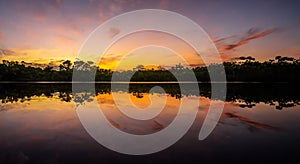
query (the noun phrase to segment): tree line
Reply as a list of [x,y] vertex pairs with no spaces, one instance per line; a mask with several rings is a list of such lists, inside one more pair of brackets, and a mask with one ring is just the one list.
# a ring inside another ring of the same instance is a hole
[[187,81],[191,80],[191,77],[195,75],[198,81],[205,82],[209,82],[210,78],[208,70],[218,70],[223,65],[225,69],[227,81],[242,81],[249,82],[253,81],[260,82],[299,82],[300,78],[299,74],[300,70],[300,60],[292,57],[287,57],[277,56],[273,59],[268,60],[263,62],[257,61],[252,56],[244,57],[238,57],[239,61],[226,62],[219,64],[211,64],[211,65],[193,68],[186,68],[180,65],[177,65],[168,70],[131,70],[119,72],[120,71],[112,71],[109,69],[103,69],[96,65],[92,62],[76,61],[73,63],[68,60],[64,61],[59,65],[58,69],[54,69],[53,67],[49,66],[43,68],[39,67],[27,66],[22,62],[3,60],[0,66],[0,81],[72,81],[72,74],[74,70],[84,73],[91,73],[91,79],[84,79],[87,81],[93,80],[100,81],[111,81],[113,73],[114,75],[114,80],[119,81],[159,81],[178,81],[176,77],[182,80]]

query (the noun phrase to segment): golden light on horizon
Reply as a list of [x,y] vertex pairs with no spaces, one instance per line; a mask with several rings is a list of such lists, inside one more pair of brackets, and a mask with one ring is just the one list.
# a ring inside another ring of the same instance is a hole
[[108,68],[114,70],[131,70],[139,65],[143,65],[147,67],[155,66],[166,67],[170,67],[180,63],[184,63],[187,65],[199,65],[203,64],[201,57],[200,58],[192,47],[182,40],[172,35],[166,33],[154,31],[144,31],[131,34],[124,37],[119,40],[109,48],[98,64],[100,68]]

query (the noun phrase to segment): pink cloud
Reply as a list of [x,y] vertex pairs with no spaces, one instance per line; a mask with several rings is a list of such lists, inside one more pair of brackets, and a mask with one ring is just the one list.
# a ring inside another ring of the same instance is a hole
[[100,19],[104,20],[107,19],[107,16],[103,10],[100,10],[98,14],[100,18]]
[[44,14],[38,14],[31,16],[31,20],[38,23],[44,22],[48,19],[47,18]]
[[49,35],[64,36],[68,36],[73,38],[77,38],[82,36],[83,35],[83,31],[74,25],[71,24],[66,22],[66,23],[61,24],[59,25],[51,26],[51,28],[43,30],[44,29],[40,29],[39,33],[42,34],[43,31],[47,33]]
[[61,5],[63,2],[63,0],[55,0],[55,1],[57,5]]
[[109,29],[109,34],[111,38],[112,38],[120,33],[120,29],[114,28],[113,27]]
[[0,57],[5,56],[15,55],[15,52],[11,50],[3,48],[0,48]]
[[229,50],[235,51],[235,49],[239,47],[247,44],[252,40],[264,37],[268,35],[277,31],[279,30],[277,29],[270,29],[263,31],[258,30],[260,29],[254,28],[250,28],[244,36],[232,43],[226,44],[223,42],[230,39],[234,36],[218,39],[214,41],[218,46],[221,52],[226,51],[231,51]]
[[55,45],[57,45],[67,47],[71,47],[75,45],[76,43],[77,42],[73,39],[66,37],[60,37],[56,40]]
[[160,0],[159,7],[159,8],[166,9],[168,8],[169,4],[169,0]]
[[118,12],[122,10],[120,9],[122,9],[120,5],[113,3],[111,3],[110,6],[110,11],[113,12]]

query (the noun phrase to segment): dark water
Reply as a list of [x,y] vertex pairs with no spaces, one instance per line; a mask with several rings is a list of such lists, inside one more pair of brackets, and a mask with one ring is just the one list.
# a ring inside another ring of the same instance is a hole
[[[197,107],[198,113],[193,125],[182,139],[170,147],[160,152],[148,155],[139,156],[125,155],[110,150],[97,143],[85,130],[79,120],[75,110],[74,98],[72,94],[72,84],[11,84],[0,84],[0,163],[98,163],[127,162],[136,163],[175,162],[186,162],[191,161],[199,163],[204,162],[219,162],[250,163],[299,161],[300,115],[300,103],[299,86],[290,84],[264,84],[260,83],[250,84],[244,83],[227,84],[227,95],[222,116],[213,132],[203,141],[198,140],[200,129],[209,107],[210,100],[210,84],[199,84],[200,90],[200,96],[192,87],[181,91],[177,84],[131,84],[128,92],[122,84],[111,90],[110,84],[96,84],[96,96],[86,90],[81,103],[87,104],[93,100],[98,101],[101,108],[114,126],[125,132],[136,134],[149,134],[162,130],[170,124],[176,115],[180,102],[184,100],[195,101],[200,101],[200,106]],[[141,108],[146,108],[151,102],[149,96],[159,99],[164,95],[167,101],[162,114],[152,119],[140,122],[123,117],[114,103],[112,93],[120,100],[124,99],[122,106],[132,103]],[[166,91],[152,94],[148,93],[151,88],[157,85],[161,86]],[[129,95],[131,102],[125,100]]]

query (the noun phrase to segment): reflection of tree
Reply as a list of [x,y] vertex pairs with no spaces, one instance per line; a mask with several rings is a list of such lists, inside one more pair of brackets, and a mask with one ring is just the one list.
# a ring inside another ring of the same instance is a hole
[[1,99],[3,103],[8,102],[15,102],[19,101],[22,102],[26,101],[30,101],[31,97],[36,96],[41,96],[52,97],[58,93],[58,98],[62,100],[63,101],[71,101],[72,97],[71,95],[72,91],[71,84],[29,84],[23,83],[25,84],[1,84],[0,87],[0,99]]
[[[242,108],[251,108],[255,106],[257,106],[253,103],[248,103],[244,104],[240,104],[239,106]],[[241,102],[242,102],[242,101],[241,100]]]
[[61,92],[59,92],[59,97],[62,101],[69,102],[73,99],[72,98],[71,93]]
[[133,92],[133,96],[136,96],[138,98],[143,98],[144,97],[143,93],[139,92]]
[[86,102],[90,102],[93,101],[93,100],[95,96],[92,92],[79,92],[81,93],[76,93],[74,97],[74,101],[76,104],[76,106],[83,104]]
[[[229,83],[227,86],[227,92],[226,101],[236,103],[243,108],[251,108],[256,104],[262,102],[271,106],[275,106],[275,108],[279,110],[295,106],[300,104],[300,98],[298,92],[299,86],[295,85],[254,83]],[[58,98],[62,101],[69,102],[74,101],[80,104],[92,101],[95,95],[92,90],[85,90],[81,89],[77,90],[75,97],[72,92],[72,84],[31,84],[0,84],[0,99],[2,103],[9,103],[30,101],[32,96],[39,96],[54,97]],[[96,94],[108,94],[119,91],[128,92],[139,98],[143,98],[144,93],[149,93],[152,88],[157,85],[163,88],[166,93],[178,100],[184,96],[190,96],[192,95],[199,96],[193,87],[193,85],[185,84],[184,88],[180,88],[179,84],[165,84],[167,83],[160,84],[156,83],[154,84],[129,84],[129,91],[126,90],[125,84],[115,84],[113,90],[111,90],[111,84],[95,84],[95,90]],[[200,96],[211,98],[211,84],[207,83],[199,83]],[[77,84],[81,86],[85,84]],[[155,91],[158,93],[161,91]]]
[[299,86],[291,84],[286,84],[266,83],[268,84],[260,83],[244,83],[240,84],[228,84],[227,87],[227,96],[226,101],[236,102],[242,106],[243,107],[251,107],[258,103],[262,102],[276,107],[276,109],[280,109],[294,106],[299,105],[300,101],[300,98],[297,92],[299,90]]

